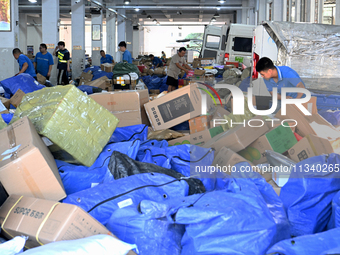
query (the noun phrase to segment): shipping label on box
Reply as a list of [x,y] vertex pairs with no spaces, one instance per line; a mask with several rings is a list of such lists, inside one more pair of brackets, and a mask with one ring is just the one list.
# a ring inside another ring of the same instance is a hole
[[19,236],[23,235],[28,237],[25,247],[32,248],[45,244],[58,241],[79,239],[99,234],[104,234],[113,235],[109,230],[82,209],[74,205],[52,201],[17,195],[11,195],[0,208],[0,222],[4,233],[9,239],[13,236]]
[[211,129],[184,136],[176,139],[170,140],[168,142],[169,146],[185,144],[190,144],[202,146],[208,141],[215,136],[223,132],[223,128],[221,127],[214,127],[216,128],[211,128]]
[[307,138],[308,137],[305,137],[302,139],[290,149],[289,148],[288,154],[291,159],[296,162],[299,162],[311,157],[315,156],[314,152]]

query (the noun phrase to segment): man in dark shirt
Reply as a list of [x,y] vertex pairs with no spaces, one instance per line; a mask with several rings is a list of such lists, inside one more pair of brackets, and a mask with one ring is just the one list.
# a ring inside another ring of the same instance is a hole
[[58,79],[57,84],[60,85],[65,85],[69,84],[68,76],[68,72],[70,72],[70,55],[69,51],[65,48],[65,43],[62,41],[60,41],[55,49],[53,53],[53,55],[57,56],[58,60],[58,67],[57,65],[58,73]]
[[163,64],[162,60],[157,57],[156,57],[152,54],[150,54],[149,57],[151,59],[152,63],[153,64],[155,68],[162,67],[163,65]]

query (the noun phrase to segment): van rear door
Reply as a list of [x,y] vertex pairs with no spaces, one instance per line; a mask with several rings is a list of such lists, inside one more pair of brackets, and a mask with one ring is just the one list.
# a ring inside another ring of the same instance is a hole
[[227,27],[225,26],[220,27],[208,25],[205,28],[205,30],[202,47],[201,53],[201,57],[204,58],[215,58],[217,64],[223,64],[224,60],[224,56],[226,45],[226,31]]

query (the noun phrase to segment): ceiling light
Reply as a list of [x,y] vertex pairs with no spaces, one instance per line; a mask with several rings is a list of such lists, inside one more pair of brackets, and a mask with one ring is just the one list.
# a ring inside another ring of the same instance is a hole
[[130,4],[131,2],[131,0],[124,0],[124,4]]
[[37,3],[37,0],[29,0],[29,2],[33,3]]
[[220,10],[221,8],[220,4],[219,6],[218,4],[216,7],[217,10]]
[[177,15],[182,15],[182,12],[181,11],[177,11]]
[[147,14],[144,9],[141,14],[142,15],[147,15]]
[[70,9],[69,14],[72,14],[72,11]]
[[218,2],[222,4],[226,1],[224,0],[219,0]]
[[214,17],[210,20],[213,22],[217,21],[216,20],[216,18]]
[[147,17],[148,19],[152,19],[152,18],[149,14]]
[[220,17],[219,13],[217,12],[216,12],[213,17],[216,17],[214,18],[219,17]]
[[158,21],[157,23],[158,27],[160,24]]
[[155,19],[153,19],[153,23],[155,23],[156,25],[157,21],[156,19]]
[[134,10],[137,12],[140,10],[137,6]]

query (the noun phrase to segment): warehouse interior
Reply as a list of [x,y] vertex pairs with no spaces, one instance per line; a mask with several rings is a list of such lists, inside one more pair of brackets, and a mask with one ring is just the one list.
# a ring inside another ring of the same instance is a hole
[[340,255],[340,55],[340,0],[32,0],[0,0],[0,254],[100,255],[215,255],[219,254],[290,255]]

